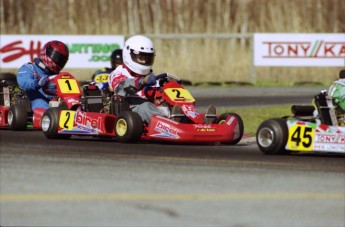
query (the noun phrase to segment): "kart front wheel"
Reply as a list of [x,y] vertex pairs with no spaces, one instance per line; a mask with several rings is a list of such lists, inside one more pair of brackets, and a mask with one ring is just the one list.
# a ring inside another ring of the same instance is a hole
[[140,138],[142,133],[143,133],[143,123],[141,118],[138,113],[129,111],[124,111],[119,114],[116,119],[115,126],[115,131],[116,137],[120,142],[125,143],[137,142]]
[[233,139],[230,141],[226,142],[222,142],[222,144],[234,145],[238,143],[242,138],[244,131],[244,126],[242,118],[237,114],[235,113],[223,113],[222,116],[221,114],[217,120],[218,125],[219,124],[225,124],[229,116],[233,116],[237,121],[237,123],[234,129],[235,130],[235,134]]
[[10,106],[7,117],[9,128],[10,130],[19,131],[23,131],[27,129],[28,116],[27,107],[28,106],[17,104],[13,104],[15,105]]
[[274,119],[269,119],[261,123],[257,131],[256,136],[256,141],[259,148],[264,154],[271,154],[269,155],[278,154],[287,154],[290,152],[285,149],[288,137],[288,130],[286,120],[279,118],[272,118]]
[[42,130],[45,136],[49,139],[68,139],[72,136],[71,135],[65,134],[58,134],[59,118],[59,111],[63,109],[58,107],[57,107],[53,107],[46,110],[42,117],[41,124]]

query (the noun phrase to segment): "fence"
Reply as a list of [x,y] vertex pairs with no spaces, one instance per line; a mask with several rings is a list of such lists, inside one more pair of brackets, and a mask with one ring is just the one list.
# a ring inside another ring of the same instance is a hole
[[[193,34],[144,34],[154,40],[157,51],[154,69],[155,73],[168,72],[181,76],[181,78],[195,82],[249,82],[253,84],[261,83],[265,81],[276,83],[287,81],[293,82],[303,80],[314,81],[324,81],[328,83],[326,80],[332,81],[337,76],[338,69],[327,67],[320,68],[310,67],[260,67],[260,70],[254,63],[254,34],[250,33],[224,33],[206,34],[195,33]],[[90,78],[95,69],[78,69],[77,71],[73,69],[67,69],[74,73],[78,79],[84,80]],[[85,35],[82,38],[91,40],[89,42],[102,42],[101,37],[93,36],[95,40],[90,36]],[[341,49],[343,52],[339,56],[345,55],[345,43]],[[102,65],[107,66],[110,62],[104,61]],[[90,66],[87,61],[82,64]],[[130,37],[127,34],[125,38]],[[0,71],[5,71],[1,68]]]

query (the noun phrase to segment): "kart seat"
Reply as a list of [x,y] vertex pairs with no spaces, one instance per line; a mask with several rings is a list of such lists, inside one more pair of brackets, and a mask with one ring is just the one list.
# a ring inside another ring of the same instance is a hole
[[337,119],[335,113],[335,108],[333,104],[332,98],[328,96],[326,92],[322,91],[324,92],[322,92],[315,96],[315,103],[317,107],[321,122],[322,123],[328,125],[336,125],[337,123]]
[[114,100],[113,98],[110,105],[110,114],[113,114],[117,115],[122,112],[125,111],[130,111],[130,105],[128,101],[126,99],[119,96],[114,96]]
[[291,111],[293,115],[294,113],[294,116],[313,116],[313,113],[315,109],[314,106],[310,105],[294,105],[291,107]]
[[102,94],[98,87],[91,85],[87,85],[89,86],[84,86],[83,89],[84,103],[85,111],[90,112],[101,112],[103,108],[103,103]]

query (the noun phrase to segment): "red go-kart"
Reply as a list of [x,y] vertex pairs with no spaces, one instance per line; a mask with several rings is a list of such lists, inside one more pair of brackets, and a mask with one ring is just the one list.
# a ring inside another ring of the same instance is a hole
[[[240,116],[235,113],[225,113],[219,116],[210,116],[214,118],[213,123],[209,124],[204,123],[205,114],[197,111],[194,97],[181,84],[176,81],[169,81],[165,73],[156,77],[160,82],[160,88],[156,91],[155,98],[155,103],[162,112],[166,113],[166,117],[156,116],[152,116],[149,125],[143,122],[138,113],[131,111],[131,106],[124,100],[120,100],[115,95],[110,104],[110,108],[102,108],[111,110],[107,113],[93,112],[87,112],[80,110],[56,110],[50,109],[43,115],[42,122],[42,128],[45,135],[49,138],[58,138],[64,135],[89,135],[102,137],[116,137],[118,141],[126,143],[135,142],[140,140],[161,141],[165,141],[183,143],[210,143],[237,144],[242,138],[244,129],[243,122]],[[182,112],[180,116],[181,121],[172,120],[171,110],[174,105],[180,105]],[[92,103],[96,100],[90,101],[92,97],[85,97],[85,103]]]

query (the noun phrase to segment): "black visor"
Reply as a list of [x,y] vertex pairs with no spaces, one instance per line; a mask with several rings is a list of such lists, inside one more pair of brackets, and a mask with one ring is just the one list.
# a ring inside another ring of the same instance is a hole
[[155,56],[155,54],[153,53],[138,52],[131,49],[130,52],[131,57],[133,61],[137,63],[142,65],[149,66],[153,65]]
[[68,60],[68,57],[67,57],[54,49],[53,47],[49,46],[48,45],[46,52],[47,55],[54,63],[62,68],[64,67]]

